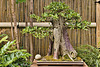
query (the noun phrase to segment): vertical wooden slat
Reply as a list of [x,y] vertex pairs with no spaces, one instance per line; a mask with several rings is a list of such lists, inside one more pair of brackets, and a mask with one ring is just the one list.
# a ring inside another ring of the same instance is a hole
[[69,0],[67,0],[67,4],[69,7],[70,2],[69,4]]
[[85,0],[82,0],[82,20],[85,20],[85,15],[84,17],[85,13],[85,8],[84,10],[85,4]]
[[38,16],[40,16],[40,0],[37,0],[38,11],[37,9],[38,13]]
[[75,46],[74,44],[75,49],[77,46],[77,29],[73,30],[75,31],[74,35],[75,34],[74,38],[75,36],[74,40],[75,44],[74,42]]
[[[49,36],[47,36],[47,51],[48,53],[49,43]],[[47,56],[47,53],[46,54]]]
[[35,38],[33,36],[33,60],[35,57]]
[[[28,22],[30,18],[30,0],[26,0],[28,1]],[[36,0],[33,1],[35,2]],[[35,8],[36,6],[33,7]],[[34,2],[34,4],[35,4],[35,3]],[[34,10],[35,10],[35,9],[34,9]]]
[[[11,23],[12,20],[11,9],[10,7],[9,9],[9,15],[10,19],[9,19]],[[11,0],[9,2],[9,6],[11,7]]]
[[37,6],[38,2],[37,0],[34,0],[34,12],[37,16],[38,14],[38,10],[37,12],[38,8],[38,4]]
[[37,42],[37,38],[35,38],[35,56],[37,53],[38,48],[37,50],[38,45]]
[[73,8],[76,13],[77,11],[77,0],[74,0],[73,3]]
[[[87,0],[84,0],[84,4],[83,2],[84,6],[83,8],[84,10],[84,17],[83,15],[85,21],[87,18]],[[86,41],[87,43],[86,39],[87,39],[86,35],[86,31],[84,30],[83,29],[84,34],[83,38],[84,36],[84,38],[83,44],[87,44]]]
[[37,38],[39,40],[37,42],[38,46],[37,44],[38,48],[37,47],[38,51],[38,54],[42,54],[41,53],[40,47],[41,49],[40,44],[40,40],[41,39]]
[[0,5],[0,21],[1,23],[2,15],[1,17],[2,11],[2,3],[1,5],[2,1],[3,0],[1,0]]
[[87,44],[88,44],[88,42],[89,38],[87,37],[89,37],[88,34],[89,31],[87,29],[85,32],[85,39],[84,43]]
[[91,20],[92,15],[90,14],[92,14],[91,10],[92,6],[91,8],[91,1],[93,0],[89,0],[88,4],[89,2],[89,15],[88,13],[89,17],[88,16],[89,20],[90,22]]
[[22,22],[24,17],[23,12],[23,2],[21,5],[21,20]]
[[5,0],[5,11],[4,9],[5,13],[4,11],[5,18],[5,21],[7,21],[7,0]]
[[87,10],[88,4],[88,0],[85,0],[84,4],[85,8],[84,7],[85,10],[85,14],[84,12],[85,18],[86,21],[87,19]]
[[9,19],[10,13],[9,11],[11,10],[9,10],[10,8],[9,0],[7,0],[7,15],[6,13],[7,16],[6,21],[10,22],[9,21],[10,17]]
[[96,7],[95,9],[96,6],[95,1],[97,0],[92,0],[92,5],[91,3],[92,9],[92,18],[91,22],[95,22],[95,17]]
[[25,48],[25,33],[23,36],[23,48]]
[[77,33],[78,37],[78,46],[80,46],[80,42],[81,40],[80,35],[81,37],[80,30],[79,28],[78,30],[78,35]]
[[44,56],[42,54],[42,39],[40,39],[40,44],[39,42],[40,46],[40,55]]
[[[86,0],[86,5],[87,3],[86,8],[86,20],[89,21],[89,0]],[[86,40],[86,44],[89,44],[89,40],[91,40],[90,37],[90,29],[88,29],[88,32],[87,30],[85,34]]]
[[44,57],[44,52],[45,50],[44,45],[45,47],[44,42],[44,37],[42,40],[42,49],[43,55]]
[[81,37],[80,35],[81,39],[80,43],[81,42],[80,44],[83,45],[84,44],[83,39],[84,41],[83,37],[84,39],[84,32],[82,31],[85,31],[81,29]]
[[73,46],[75,46],[75,30],[71,30],[71,41]]
[[95,46],[95,28],[92,28],[92,46],[96,47]]
[[[98,3],[96,3],[96,19],[97,27],[96,31],[98,31],[96,33],[97,37],[96,35],[97,41],[97,48],[100,48],[100,42],[99,44],[100,40],[100,4]],[[95,0],[98,1],[100,0]]]
[[25,3],[23,3],[23,22],[25,22]]
[[89,27],[89,45],[91,45],[91,29]]
[[[77,29],[74,29],[74,35],[75,33],[74,38],[75,36],[74,41],[74,46],[76,49],[77,45]],[[73,7],[75,12],[77,12],[77,8],[78,4],[77,6],[77,0],[74,0],[74,7]]]
[[80,0],[77,0],[78,8],[79,9],[77,9],[79,14],[81,14],[81,5]]
[[70,6],[73,11],[74,9],[74,0],[70,0]]
[[19,42],[20,46],[21,45],[21,41],[22,43],[21,38],[21,32],[20,34],[21,29],[20,28],[18,32],[19,40],[18,38]]
[[[96,19],[95,13],[96,15],[96,7],[95,9],[96,6],[95,1],[97,0],[92,0],[92,5],[91,3],[92,9],[92,18],[91,22],[95,22],[96,21],[95,17]],[[95,33],[96,29],[94,28],[92,28],[92,45],[95,46],[96,46],[96,34]]]
[[40,0],[40,14],[44,13],[43,12],[43,0]]
[[19,16],[19,12],[20,8],[19,4],[15,4],[15,10],[16,16],[16,20],[19,21],[18,19],[21,18]]
[[5,18],[4,17],[4,9],[5,5],[4,1],[6,0],[2,0],[2,20],[3,22]]
[[45,37],[45,56],[46,54],[48,49],[47,48],[47,37]]
[[[86,6],[84,4],[85,0],[82,0],[82,20],[85,20],[84,14],[85,12],[84,6]],[[85,44],[84,43],[84,30],[81,29],[81,45]]]

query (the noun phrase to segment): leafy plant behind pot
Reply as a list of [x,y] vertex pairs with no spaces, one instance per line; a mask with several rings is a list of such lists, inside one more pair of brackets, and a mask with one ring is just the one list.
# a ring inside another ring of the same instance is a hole
[[99,49],[96,48],[90,45],[83,45],[77,48],[78,56],[82,58],[84,62],[85,61],[89,67],[100,67],[100,63],[99,65],[100,60],[99,56],[100,54]]

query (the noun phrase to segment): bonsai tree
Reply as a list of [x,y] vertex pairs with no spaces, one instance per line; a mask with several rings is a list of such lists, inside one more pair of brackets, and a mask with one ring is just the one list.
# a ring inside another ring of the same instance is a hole
[[[50,41],[49,45],[48,54],[47,54],[48,56],[51,55],[52,51],[52,46],[54,46],[54,52],[53,57],[54,59],[58,59],[59,51],[63,58],[66,54],[73,62],[73,59],[71,58],[75,58],[77,54],[76,50],[73,48],[71,44],[68,36],[67,29],[69,26],[72,29],[76,28],[81,29],[87,30],[88,26],[91,23],[86,21],[81,21],[81,17],[80,14],[79,14],[74,11],[70,9],[69,8],[65,3],[58,2],[54,2],[49,5],[43,8],[47,11],[45,12],[40,16],[36,16],[35,14],[30,15],[31,18],[35,18],[38,22],[43,21],[50,21],[52,23],[53,35],[54,36],[50,36]],[[23,33],[29,32],[29,33],[33,34],[33,36],[41,38],[46,36],[50,34],[48,33],[52,31],[48,30],[52,27],[48,28],[40,27],[28,27],[25,29],[23,29]]]

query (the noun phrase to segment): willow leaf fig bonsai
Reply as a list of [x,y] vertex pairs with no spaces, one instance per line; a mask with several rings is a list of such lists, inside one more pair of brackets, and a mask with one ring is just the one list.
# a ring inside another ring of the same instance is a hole
[[[51,4],[43,8],[47,11],[45,12],[40,16],[38,16],[34,14],[30,15],[31,18],[35,18],[38,22],[43,21],[50,21],[52,23],[53,35],[54,36],[50,37],[50,41],[49,45],[48,54],[47,54],[48,56],[51,55],[52,51],[52,46],[54,46],[53,50],[54,48],[54,52],[53,57],[55,59],[59,59],[58,58],[59,51],[63,58],[66,54],[73,62],[73,59],[71,58],[75,58],[77,54],[76,50],[73,48],[70,42],[67,31],[67,27],[70,27],[72,29],[76,28],[80,29],[84,29],[87,30],[88,26],[90,23],[90,22],[85,21],[81,21],[81,17],[80,14],[77,13],[69,8],[65,3],[57,2],[52,2]],[[41,30],[43,30],[43,26],[42,28],[40,27],[37,28],[37,30],[36,29],[36,27],[33,27],[31,30],[31,33],[33,30],[33,35],[36,35],[34,36],[39,37],[40,34],[43,34],[43,32],[37,32],[36,33],[34,32],[38,30],[38,29]],[[23,32],[28,32],[29,30],[24,31],[26,30],[24,28]],[[45,32],[48,32],[49,31],[50,33],[49,29],[48,31]],[[25,28],[28,29],[30,28]],[[49,33],[44,33],[47,34]],[[35,30],[33,29],[35,28]]]

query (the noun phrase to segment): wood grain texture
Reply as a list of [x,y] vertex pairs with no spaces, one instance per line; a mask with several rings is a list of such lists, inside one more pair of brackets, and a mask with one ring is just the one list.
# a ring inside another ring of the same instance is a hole
[[[97,28],[96,29],[97,33],[96,31],[97,35],[96,33],[97,37],[96,35],[97,41],[97,47],[100,48],[100,42],[99,44],[100,40],[100,4],[98,2],[96,5],[96,18]],[[98,1],[100,0],[95,0]]]

